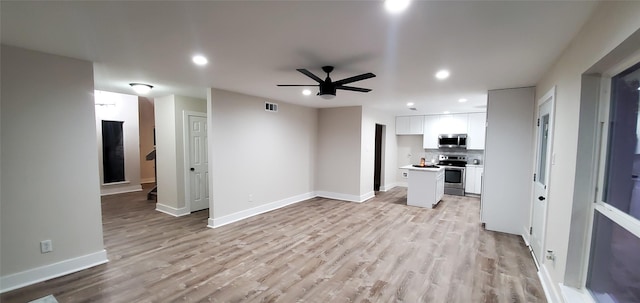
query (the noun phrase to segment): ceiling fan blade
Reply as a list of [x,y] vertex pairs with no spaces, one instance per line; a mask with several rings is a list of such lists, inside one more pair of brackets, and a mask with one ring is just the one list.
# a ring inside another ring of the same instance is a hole
[[279,84],[276,86],[283,86],[288,87],[292,86],[305,87],[309,87],[318,86],[318,84],[308,85],[285,85]]
[[338,85],[340,86],[336,86],[336,89],[349,90],[349,91],[366,92],[370,92],[371,90],[372,89],[363,88],[348,86],[344,86]]
[[306,69],[298,69],[296,70],[311,78],[319,83],[323,83],[324,81],[320,78],[312,73]]
[[335,85],[339,85],[346,84],[371,78],[376,77],[376,75],[372,73],[366,73],[364,74],[363,74],[347,78],[333,82]]

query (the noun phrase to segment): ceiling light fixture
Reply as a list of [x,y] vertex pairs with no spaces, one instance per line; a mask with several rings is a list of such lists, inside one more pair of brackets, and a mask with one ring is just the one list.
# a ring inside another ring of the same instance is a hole
[[386,10],[391,13],[398,13],[404,10],[409,6],[410,2],[410,0],[385,0],[384,5]]
[[307,89],[304,89],[302,92],[303,95],[307,96],[311,95],[311,90]]
[[192,57],[192,60],[196,65],[203,66],[207,64],[208,64],[208,59],[205,57],[201,55],[196,55]]
[[409,107],[413,106],[415,104],[412,102],[408,102],[406,105]]
[[335,93],[323,93],[319,94],[320,97],[324,99],[329,100],[334,99],[336,97]]
[[442,113],[446,114],[450,114],[450,112],[449,111],[445,111]]
[[130,85],[134,91],[138,94],[147,94],[153,87],[152,85],[140,83],[130,83]]
[[447,70],[439,70],[435,75],[436,78],[441,80],[446,79],[450,76],[450,72]]
[[458,100],[458,102],[463,103],[467,102],[468,100],[464,98],[462,98]]

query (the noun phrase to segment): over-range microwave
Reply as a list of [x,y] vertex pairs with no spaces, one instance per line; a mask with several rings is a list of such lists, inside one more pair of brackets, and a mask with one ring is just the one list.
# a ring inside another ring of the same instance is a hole
[[442,134],[438,136],[438,147],[441,148],[465,148],[466,150],[467,144],[467,134]]

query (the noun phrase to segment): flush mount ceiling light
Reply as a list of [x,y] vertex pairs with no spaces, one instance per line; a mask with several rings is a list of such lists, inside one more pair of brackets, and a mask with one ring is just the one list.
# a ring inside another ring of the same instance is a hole
[[307,89],[304,89],[302,92],[303,95],[307,96],[311,95],[311,90]]
[[445,111],[442,113],[446,114],[450,114],[450,112],[449,111]]
[[146,94],[154,87],[152,86],[147,84],[139,83],[130,83],[130,85],[134,91],[138,94]]
[[196,65],[203,66],[208,64],[208,59],[205,57],[201,55],[196,55],[192,57],[192,60]]
[[463,103],[467,102],[468,100],[464,98],[462,98],[458,100],[458,102]]
[[442,80],[446,79],[450,76],[450,72],[447,70],[439,70],[435,75],[436,78]]
[[406,105],[409,107],[413,106],[415,104],[412,102],[408,102]]
[[385,0],[384,5],[386,10],[391,13],[398,13],[405,10],[409,5],[410,4],[410,0]]

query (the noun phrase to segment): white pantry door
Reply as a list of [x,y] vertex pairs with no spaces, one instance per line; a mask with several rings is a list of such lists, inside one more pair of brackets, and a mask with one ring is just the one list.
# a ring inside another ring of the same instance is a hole
[[207,118],[199,116],[189,115],[188,120],[189,129],[188,133],[189,139],[189,146],[190,194],[190,211],[192,212],[204,209],[209,208],[208,169],[207,122]]
[[534,180],[534,195],[532,201],[532,214],[530,234],[530,243],[535,256],[540,263],[544,259],[544,241],[546,229],[546,225],[548,202],[548,189],[551,157],[552,147],[551,149],[553,129],[553,101],[555,88],[544,96],[539,108],[536,147],[537,153]]

